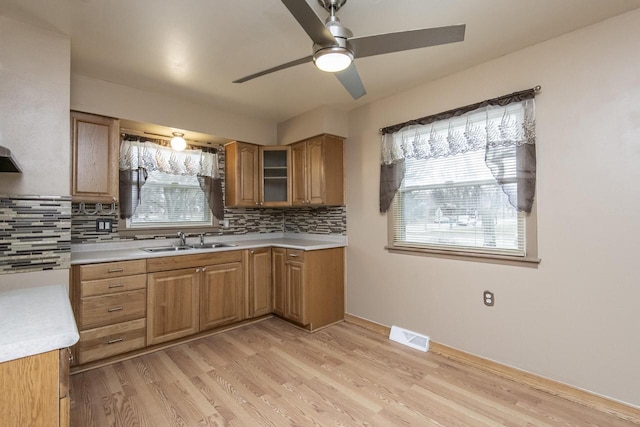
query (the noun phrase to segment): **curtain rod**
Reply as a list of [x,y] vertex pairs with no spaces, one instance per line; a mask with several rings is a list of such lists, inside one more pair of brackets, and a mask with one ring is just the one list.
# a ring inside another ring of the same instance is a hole
[[412,125],[424,125],[432,123],[436,121],[449,119],[489,105],[495,105],[504,106],[510,103],[524,100],[534,98],[537,93],[541,91],[541,86],[538,85],[533,88],[490,99],[462,107],[453,109],[401,123],[378,129],[381,134],[385,134],[394,133],[407,126]]

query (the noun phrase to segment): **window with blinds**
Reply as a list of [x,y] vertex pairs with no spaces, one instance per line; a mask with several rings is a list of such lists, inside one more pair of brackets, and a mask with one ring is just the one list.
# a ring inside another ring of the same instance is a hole
[[[418,248],[515,256],[525,256],[525,214],[513,207],[505,193],[517,194],[516,167],[516,146],[500,147],[503,172],[503,189],[498,183],[485,162],[485,149],[477,149],[443,157],[415,158],[406,158],[404,179],[394,199],[392,221],[392,238],[394,247]],[[433,127],[432,132],[451,133],[452,122]],[[458,125],[463,133],[465,122],[460,122],[452,125]]]
[[140,189],[140,203],[131,218],[127,220],[127,228],[187,227],[192,226],[213,226],[212,213],[208,206],[205,194],[201,189],[196,176],[170,174],[159,171],[154,171],[149,174],[145,183]]

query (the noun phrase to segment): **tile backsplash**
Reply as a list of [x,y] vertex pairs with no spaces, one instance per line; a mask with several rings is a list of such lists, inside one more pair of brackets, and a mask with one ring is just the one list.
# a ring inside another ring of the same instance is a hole
[[0,274],[63,269],[68,269],[70,264],[71,226],[71,197],[10,195],[12,196],[0,196],[0,235],[1,239],[0,246]]
[[[297,233],[346,235],[346,207],[334,207],[306,208],[232,208],[225,209],[225,219],[229,220],[230,227],[221,231],[226,235],[242,235],[252,233],[263,233],[292,232]],[[109,214],[109,207],[100,214],[89,215],[81,213],[79,204],[73,203],[71,220],[71,243],[95,243],[119,240],[136,240],[136,236],[120,236],[119,231],[117,213]],[[96,219],[112,219],[113,227],[112,232],[96,231]],[[92,212],[96,211],[96,206],[92,204],[85,204],[85,211]],[[156,238],[174,237],[174,232],[163,234],[157,234]],[[139,238],[149,239],[154,237],[147,235]]]

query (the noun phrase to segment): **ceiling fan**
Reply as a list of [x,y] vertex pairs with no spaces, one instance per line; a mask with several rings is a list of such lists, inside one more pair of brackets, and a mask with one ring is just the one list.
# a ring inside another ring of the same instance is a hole
[[347,0],[318,0],[319,4],[330,13],[324,24],[305,0],[280,0],[306,32],[313,42],[313,54],[233,81],[233,83],[242,83],[273,72],[312,61],[321,70],[334,73],[341,83],[355,100],[367,93],[355,66],[353,59],[438,45],[463,41],[465,32],[465,24],[449,26],[414,30],[363,37],[353,37],[353,33],[346,27],[342,25],[335,13],[345,4]]

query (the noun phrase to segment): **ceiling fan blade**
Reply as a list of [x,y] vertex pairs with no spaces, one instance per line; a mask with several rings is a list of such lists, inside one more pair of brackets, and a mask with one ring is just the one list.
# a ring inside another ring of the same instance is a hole
[[323,45],[326,44],[336,44],[336,40],[326,27],[322,21],[304,0],[281,0],[289,11],[302,27],[314,43]]
[[465,33],[465,24],[451,26],[430,28],[362,37],[350,38],[349,40],[354,50],[356,58],[359,58],[407,50],[463,41]]
[[313,56],[312,55],[302,58],[274,67],[253,74],[233,81],[233,83],[242,83],[254,79],[258,77],[278,71],[284,69],[298,65],[313,61]]
[[337,78],[354,99],[358,99],[366,94],[366,91],[361,80],[356,68],[355,64],[352,62],[350,66],[346,69],[342,71],[334,73]]

